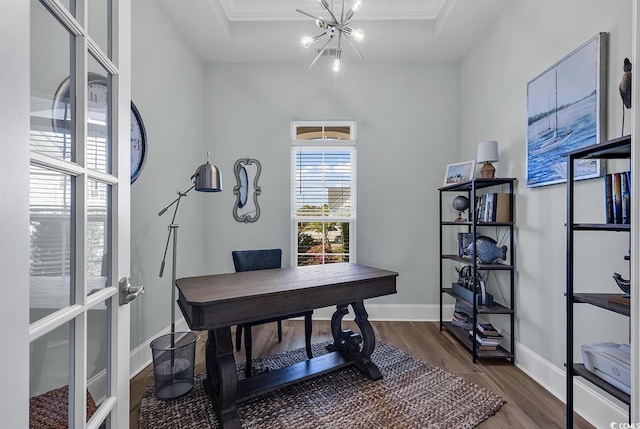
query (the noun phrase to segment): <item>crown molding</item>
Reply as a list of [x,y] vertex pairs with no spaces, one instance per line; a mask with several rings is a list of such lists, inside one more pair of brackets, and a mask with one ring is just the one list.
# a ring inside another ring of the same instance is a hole
[[[296,12],[297,7],[311,13],[321,15],[323,12],[317,2],[309,0],[307,4],[294,0],[274,0],[270,1],[258,0],[210,0],[219,4],[230,22],[239,21],[301,21],[307,19],[302,15]],[[387,0],[364,0],[363,5],[357,14],[358,21],[403,20],[436,20],[441,10],[445,9],[446,3],[454,3],[456,0],[404,0],[391,2]],[[334,7],[339,8],[339,4],[337,0]],[[345,4],[350,5],[349,0]]]

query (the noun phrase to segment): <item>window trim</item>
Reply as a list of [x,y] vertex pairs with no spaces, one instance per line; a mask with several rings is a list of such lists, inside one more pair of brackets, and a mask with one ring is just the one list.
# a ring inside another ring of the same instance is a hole
[[[291,122],[290,135],[292,146],[304,146],[311,145],[311,142],[318,142],[318,145],[325,146],[356,146],[357,136],[357,120],[353,119],[314,120],[304,119],[292,118]],[[298,127],[339,127],[342,126],[348,126],[350,129],[350,139],[346,140],[325,139],[311,140],[302,140],[296,139]]]
[[[357,235],[357,152],[356,138],[357,134],[357,120],[309,120],[292,118],[291,122],[290,189],[290,248],[290,266],[298,266],[298,222],[349,222],[349,263],[356,263],[357,253],[356,239]],[[351,216],[347,217],[343,216],[328,217],[324,216],[296,216],[297,212],[295,206],[296,198],[295,193],[296,160],[295,153],[303,147],[312,150],[337,150],[341,148],[350,151],[351,156]],[[327,127],[346,126],[350,127],[350,139],[346,140],[324,139],[296,139],[297,128],[306,126]]]

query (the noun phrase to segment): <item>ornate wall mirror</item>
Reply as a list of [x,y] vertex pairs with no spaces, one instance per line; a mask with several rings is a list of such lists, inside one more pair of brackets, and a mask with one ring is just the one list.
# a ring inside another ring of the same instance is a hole
[[233,209],[233,215],[236,221],[245,223],[257,221],[260,215],[260,209],[258,203],[258,196],[261,192],[261,189],[257,182],[261,172],[261,164],[255,159],[245,158],[236,160],[234,167],[234,173],[238,184],[233,188],[233,192],[236,196],[236,202]]

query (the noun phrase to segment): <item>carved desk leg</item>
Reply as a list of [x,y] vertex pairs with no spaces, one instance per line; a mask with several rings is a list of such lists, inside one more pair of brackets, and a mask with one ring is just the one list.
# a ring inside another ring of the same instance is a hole
[[381,379],[382,375],[376,365],[371,361],[370,357],[373,352],[375,345],[375,336],[362,300],[350,303],[354,311],[355,316],[354,320],[361,332],[361,335],[350,330],[342,331],[342,318],[348,313],[348,305],[344,304],[338,305],[332,317],[331,323],[331,327],[334,343],[330,348],[332,350],[337,350],[351,359],[359,370],[373,380]]
[[237,388],[237,376],[232,344],[230,328],[226,327],[208,331],[208,337],[206,345],[206,364],[207,376],[204,382],[205,389],[211,396],[213,405],[220,423],[223,428],[240,428],[240,422],[234,404],[236,398]]

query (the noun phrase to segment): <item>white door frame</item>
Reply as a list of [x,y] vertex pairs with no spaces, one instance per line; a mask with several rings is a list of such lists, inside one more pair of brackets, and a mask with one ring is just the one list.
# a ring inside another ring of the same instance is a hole
[[[124,277],[130,277],[130,240],[131,236],[130,195],[130,120],[131,110],[130,106],[131,94],[131,0],[114,0],[113,21],[113,33],[118,35],[119,43],[114,43],[113,54],[120,72],[115,87],[119,102],[118,116],[114,118],[117,131],[118,150],[116,174],[119,178],[119,185],[116,190],[113,210],[115,223],[114,228],[114,249],[116,249],[117,261],[114,261],[117,273],[113,278],[115,282]],[[117,320],[113,320],[113,329],[118,332],[112,353],[117,370],[112,373],[112,386],[117,386],[116,394],[118,399],[115,415],[115,428],[129,428],[130,400],[130,305],[126,305],[118,305]]]
[[[32,337],[36,336],[29,320],[29,167],[31,154],[29,144],[30,116],[30,2],[26,0],[0,1],[0,55],[3,65],[0,69],[0,85],[3,101],[0,105],[0,147],[2,151],[0,158],[0,219],[1,223],[0,260],[3,296],[0,318],[4,331],[4,351],[0,358],[0,364],[4,368],[3,387],[0,391],[0,411],[3,416],[3,427],[29,427],[29,379],[30,327]],[[114,42],[113,59],[120,73],[113,80],[114,95],[120,107],[114,117],[114,140],[119,142],[120,147],[114,160],[114,175],[119,177],[113,187],[113,252],[117,257],[113,262],[113,278],[116,289],[119,278],[129,276],[130,240],[129,139],[131,64],[131,0],[113,0],[113,31],[120,43]],[[111,411],[113,427],[124,428],[129,426],[129,335],[130,329],[129,305],[119,306],[117,293],[114,289],[106,294],[113,295],[114,309],[111,328],[114,333],[110,359],[114,364],[111,378],[112,396],[104,402],[109,406],[100,408],[97,417],[103,418]],[[76,359],[83,357],[87,352],[80,351],[75,354]],[[84,401],[77,414],[83,418]]]
[[1,197],[0,204],[0,267],[3,295],[0,314],[0,326],[4,327],[3,339],[7,352],[0,355],[0,366],[7,369],[4,373],[3,387],[0,391],[0,413],[3,417],[3,424],[7,427],[23,428],[28,427],[29,365],[29,340],[28,336],[29,320],[29,164],[29,95],[30,89],[29,70],[30,54],[29,35],[30,7],[28,1],[0,2],[0,55],[3,65],[0,69],[0,85],[3,101],[0,105],[0,180]]

